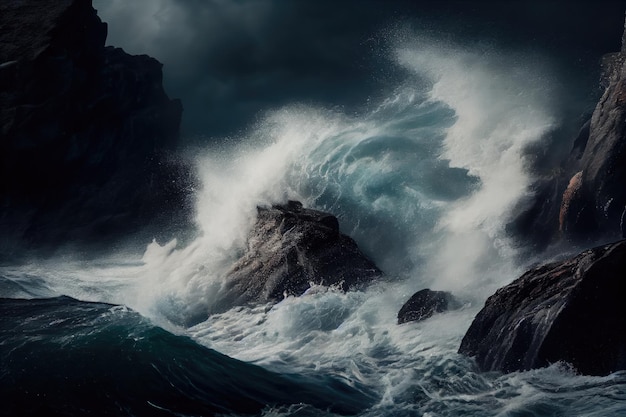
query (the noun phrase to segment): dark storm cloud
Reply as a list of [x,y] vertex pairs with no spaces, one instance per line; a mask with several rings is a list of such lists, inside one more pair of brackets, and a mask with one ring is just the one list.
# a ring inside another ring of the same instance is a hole
[[234,1],[134,0],[132,5],[125,1],[94,2],[101,16],[109,22],[110,34],[107,43],[125,47],[130,53],[146,53],[156,57],[166,65],[166,84],[171,95],[180,96],[184,101],[186,130],[216,134],[228,133],[242,126],[264,108],[280,105],[294,100],[313,102],[335,102],[339,104],[352,104],[366,99],[371,78],[365,70],[370,52],[367,39],[384,24],[379,11],[370,7],[355,7],[354,3],[334,6],[313,2],[286,1],[282,2],[265,0],[240,2]]
[[109,44],[123,47],[132,53],[147,53],[165,63],[165,82],[170,95],[182,98],[185,108],[184,127],[187,134],[226,135],[245,127],[260,111],[296,101],[356,108],[381,88],[381,82],[393,78],[395,68],[379,64],[385,55],[380,50],[382,30],[401,20],[431,31],[447,31],[468,39],[477,36],[502,38],[499,34],[506,33],[510,42],[526,42],[528,47],[563,48],[569,46],[580,61],[597,59],[600,53],[617,48],[623,20],[624,1],[608,2],[427,2],[393,1],[209,0],[95,0],[94,4],[103,19],[109,23]]

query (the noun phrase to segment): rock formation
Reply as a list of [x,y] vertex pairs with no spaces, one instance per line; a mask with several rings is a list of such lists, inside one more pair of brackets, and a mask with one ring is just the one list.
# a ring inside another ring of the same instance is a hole
[[[626,65],[622,62],[609,79],[609,83],[591,118],[589,135],[580,158],[578,170],[581,174],[579,191],[573,195],[569,202],[569,209],[565,219],[564,232],[580,241],[590,234],[598,234],[610,239],[623,237],[623,218],[626,211],[626,143]],[[626,51],[625,44],[620,54],[622,59]]]
[[626,236],[626,131],[626,43],[623,43],[621,52],[604,56],[604,74],[601,82],[605,90],[590,119],[583,127],[573,144],[571,153],[551,177],[540,179],[535,185],[535,197],[529,208],[512,223],[512,230],[533,243],[540,249],[563,238],[567,241],[584,245],[615,240]]
[[480,368],[485,371],[496,370],[507,372],[543,367],[558,361],[568,362],[583,374],[596,375],[605,375],[618,370],[626,369],[626,240],[588,250],[573,258],[534,268],[509,285],[500,289],[486,301],[484,308],[477,315],[462,341],[459,352],[475,357]]
[[401,324],[412,321],[421,321],[430,317],[434,314],[454,309],[459,308],[460,304],[451,293],[443,291],[433,291],[429,289],[424,289],[417,292],[403,305],[398,314],[398,324]]
[[184,165],[170,156],[177,145],[182,107],[178,100],[170,100],[163,90],[161,64],[148,56],[130,56],[120,49],[104,46],[108,27],[98,17],[89,0],[66,0],[44,1],[25,0],[2,2],[0,8],[0,224],[2,228],[1,249],[10,251],[15,245],[36,246],[71,241],[83,242],[134,232],[153,219],[185,222],[186,218],[174,216],[190,201],[186,190],[191,183],[192,175]]
[[247,251],[227,275],[226,280],[229,294],[226,298],[232,303],[265,302],[282,300],[285,295],[301,295],[313,284],[338,287],[345,290],[362,286],[383,275],[375,264],[363,255],[352,238],[340,233],[337,218],[330,214],[315,210],[303,208],[301,202],[291,201],[284,205],[275,205],[269,208],[258,208],[257,221],[249,236]]
[[[603,375],[626,368],[626,240],[586,251],[573,258],[532,269],[511,284],[499,290],[489,298],[464,337],[459,352],[474,356],[481,369],[507,372],[542,367],[558,361],[568,362],[583,374]],[[552,249],[589,246],[626,237],[626,91],[626,33],[625,29],[621,51],[604,57],[601,85],[605,90],[590,119],[581,129],[568,156],[550,176],[539,180],[535,185],[536,195],[528,210],[511,223],[511,230],[533,244],[537,253],[553,243]]]

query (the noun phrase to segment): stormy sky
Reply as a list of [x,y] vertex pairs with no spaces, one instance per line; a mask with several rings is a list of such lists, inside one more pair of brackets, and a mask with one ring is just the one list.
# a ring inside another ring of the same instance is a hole
[[236,136],[265,110],[296,102],[336,107],[348,112],[357,111],[370,99],[375,100],[387,85],[403,75],[388,60],[388,48],[394,32],[402,26],[463,42],[496,42],[500,47],[538,50],[550,56],[563,68],[563,76],[586,80],[591,87],[597,78],[599,57],[604,53],[619,49],[626,5],[626,0],[573,2],[559,1],[526,2],[520,1],[483,2],[455,1],[310,0],[94,0],[94,5],[102,19],[110,25],[107,44],[122,47],[129,53],[151,55],[164,63],[164,81],[168,95],[182,99],[185,110],[183,118],[183,136],[187,138]]

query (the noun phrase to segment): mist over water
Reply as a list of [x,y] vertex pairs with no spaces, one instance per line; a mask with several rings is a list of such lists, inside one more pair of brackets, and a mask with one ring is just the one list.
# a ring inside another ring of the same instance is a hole
[[[269,110],[239,138],[188,151],[196,154],[197,172],[203,184],[197,192],[197,238],[187,245],[150,243],[140,259],[120,255],[89,264],[64,260],[0,270],[8,297],[23,298],[67,295],[83,300],[127,305],[162,327],[232,357],[263,366],[276,372],[306,376],[329,375],[356,389],[364,386],[377,394],[376,404],[361,415],[500,415],[568,415],[568,411],[587,409],[590,416],[608,405],[618,412],[620,405],[595,395],[617,380],[617,390],[624,386],[624,374],[603,378],[579,377],[561,364],[537,371],[500,376],[478,374],[471,360],[455,353],[462,337],[487,295],[517,277],[524,266],[516,264],[516,248],[503,229],[513,208],[528,191],[531,179],[523,156],[526,147],[541,140],[558,126],[559,113],[554,99],[556,82],[551,67],[538,56],[509,53],[479,46],[474,49],[412,33],[394,40],[390,60],[406,73],[378,104],[356,115],[300,103]],[[247,235],[255,220],[257,206],[298,199],[308,207],[329,211],[338,217],[342,232],[350,235],[388,277],[364,291],[347,292],[313,286],[303,297],[288,297],[275,306],[237,307],[226,306],[221,298],[224,275],[245,249]],[[395,325],[398,309],[415,291],[425,288],[451,291],[465,303],[462,309],[441,314],[419,324]],[[264,416],[320,415],[305,405],[265,409]],[[581,405],[573,397],[593,399]],[[563,385],[571,394],[558,392]]]
[[440,158],[448,160],[451,166],[466,169],[469,174],[479,179],[480,185],[469,196],[455,200],[444,208],[437,227],[443,236],[443,243],[437,250],[434,274],[442,277],[444,283],[458,289],[478,286],[491,292],[494,282],[502,286],[502,276],[511,276],[511,266],[515,250],[505,234],[504,227],[520,198],[527,193],[531,180],[523,155],[527,146],[545,139],[557,126],[558,111],[555,98],[558,83],[542,57],[498,51],[484,47],[476,50],[418,37],[398,49],[396,56],[400,63],[418,74],[427,76],[434,83],[428,98],[445,103],[453,109],[457,120],[447,131]]
[[[358,370],[366,364],[354,358],[357,351],[366,358],[389,361],[394,352],[401,358],[454,352],[461,337],[484,298],[496,288],[516,277],[520,266],[514,264],[515,249],[503,231],[511,208],[526,191],[530,180],[521,157],[525,146],[543,138],[557,123],[551,111],[550,74],[541,73],[533,62],[520,69],[521,57],[459,50],[454,46],[420,38],[399,45],[393,57],[410,75],[381,103],[370,112],[355,117],[307,106],[293,106],[270,112],[232,152],[226,183],[220,180],[224,167],[209,158],[199,158],[199,165],[205,169],[204,191],[199,195],[199,222],[205,233],[206,253],[222,253],[224,241],[232,242],[232,248],[243,248],[245,238],[239,232],[249,226],[257,204],[268,204],[288,198],[301,200],[307,205],[337,214],[342,230],[354,237],[367,254],[388,274],[391,281],[362,292],[343,293],[315,287],[302,298],[289,298],[272,308],[240,308],[212,316],[190,330],[200,341],[236,357],[272,366],[301,366],[329,372],[344,368],[353,378],[352,361]],[[445,314],[420,330],[428,337],[406,337],[407,328],[390,326],[403,302],[415,291],[426,287],[453,291],[468,303],[462,312]],[[380,378],[378,365],[373,365],[373,380]],[[218,212],[225,215],[220,222],[209,214]],[[401,370],[407,364],[398,359]],[[332,352],[332,360],[325,359]]]
[[228,266],[245,245],[246,232],[252,224],[257,206],[293,199],[301,200],[308,206],[332,212],[339,217],[342,231],[354,237],[365,252],[391,277],[408,282],[417,289],[427,286],[459,292],[480,299],[514,275],[514,249],[504,233],[504,227],[514,206],[527,191],[530,181],[522,154],[525,147],[544,138],[557,124],[553,109],[553,77],[538,58],[468,48],[417,36],[397,43],[392,59],[408,71],[408,76],[373,110],[355,116],[315,107],[295,105],[271,111],[230,148],[222,145],[197,159],[204,188],[198,193],[198,223],[204,235],[195,244],[203,247],[193,252],[202,263],[215,262],[208,270],[215,271]]
[[341,230],[354,238],[362,249],[386,274],[393,285],[358,296],[362,299],[388,297],[389,320],[412,293],[423,288],[449,290],[476,306],[493,290],[517,277],[520,266],[515,264],[515,248],[503,230],[514,205],[527,193],[530,180],[523,157],[525,147],[544,138],[556,125],[553,93],[555,82],[548,65],[543,65],[538,56],[526,56],[483,48],[473,49],[415,34],[404,33],[392,42],[391,62],[405,70],[406,74],[380,103],[359,114],[344,114],[339,111],[298,104],[269,111],[241,137],[194,150],[201,187],[197,192],[197,215],[198,237],[188,245],[150,243],[141,259],[116,259],[110,267],[61,264],[63,271],[48,273],[51,289],[82,299],[125,304],[152,318],[179,326],[228,308],[221,300],[222,277],[245,249],[247,234],[255,220],[257,207],[291,199],[302,201],[308,207],[329,211],[339,218]]

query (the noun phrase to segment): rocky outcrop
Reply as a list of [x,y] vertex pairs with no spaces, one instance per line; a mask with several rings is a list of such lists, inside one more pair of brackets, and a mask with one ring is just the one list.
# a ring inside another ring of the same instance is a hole
[[589,134],[576,168],[580,174],[580,189],[569,200],[563,199],[563,204],[567,203],[569,208],[564,219],[563,230],[566,234],[578,240],[583,240],[589,235],[598,234],[611,239],[624,237],[624,218],[626,211],[626,142],[626,66],[623,62],[623,57],[626,53],[625,44],[621,52],[622,57],[609,80],[607,87],[591,118]]
[[451,293],[443,291],[435,291],[428,289],[424,289],[415,293],[401,308],[398,314],[398,324],[401,324],[412,321],[422,321],[432,316],[433,314],[455,309],[460,307],[460,303],[456,299]]
[[626,368],[626,240],[588,250],[573,258],[534,268],[509,285],[500,289],[486,301],[484,308],[477,315],[462,341],[459,352],[474,357],[482,371],[496,370],[507,372],[543,367],[558,361],[568,362],[583,374],[604,375]]
[[281,301],[286,295],[301,295],[313,284],[338,287],[344,290],[360,287],[383,275],[380,270],[358,248],[354,240],[340,232],[337,218],[329,213],[303,208],[301,202],[291,201],[286,204],[258,208],[257,221],[249,236],[247,251],[226,276],[228,291],[227,301],[235,305],[253,302]]
[[2,2],[0,8],[0,223],[3,231],[0,246],[4,251],[21,244],[36,246],[71,241],[85,241],[130,233],[159,218],[166,222],[187,221],[184,216],[176,217],[190,201],[187,191],[192,180],[190,171],[171,154],[177,145],[182,107],[178,100],[170,100],[163,90],[161,64],[148,56],[130,56],[120,49],[104,46],[108,27],[98,17],[89,0],[66,0],[44,1],[27,0]]
[[539,179],[534,186],[535,196],[525,211],[512,222],[511,228],[515,233],[532,242],[540,249],[561,239],[581,245],[615,240],[626,236],[626,150],[626,43],[620,52],[607,55],[603,60],[604,72],[601,83],[605,90],[590,119],[581,130],[574,142],[570,154],[550,176]]
[[[581,373],[596,375],[604,375],[626,367],[626,240],[586,251],[574,258],[533,269],[489,298],[464,337],[459,352],[475,357],[481,369],[507,372],[542,367],[558,361],[570,362]],[[534,197],[524,212],[509,225],[511,232],[531,244],[533,253],[549,248],[552,252],[573,247],[585,247],[626,237],[626,106],[626,30],[621,52],[605,56],[601,85],[605,90],[590,119],[581,129],[569,153],[558,167],[551,167],[534,185]]]

